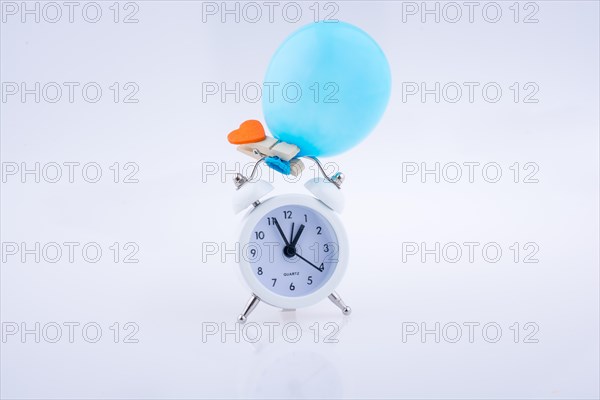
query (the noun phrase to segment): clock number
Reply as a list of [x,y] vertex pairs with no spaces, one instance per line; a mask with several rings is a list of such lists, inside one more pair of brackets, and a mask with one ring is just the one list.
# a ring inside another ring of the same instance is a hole
[[256,239],[260,239],[260,240],[264,239],[265,235],[263,231],[257,231],[259,232],[255,232]]
[[270,279],[273,281],[272,287],[273,286],[274,287],[276,283],[277,279],[275,278]]
[[313,283],[312,276],[308,276],[308,280],[307,284],[310,285]]
[[270,226],[274,224],[273,219],[275,218],[269,217],[267,219],[269,227]]
[[317,232],[317,235],[321,235],[322,228],[321,226],[317,226],[316,228]]
[[329,251],[327,251],[328,254],[324,256],[324,261],[327,262],[337,262],[338,260],[339,247],[337,243],[333,242],[329,242],[331,243],[328,243]]
[[262,267],[258,267],[257,275],[258,273],[258,275],[262,275],[263,273]]
[[323,251],[325,252],[329,252],[329,246],[328,244],[324,244],[323,247]]
[[292,282],[289,287],[290,290],[293,291],[295,290],[295,286],[294,286],[293,282]]
[[322,262],[319,267],[319,268],[322,272],[324,269],[324,263]]
[[284,217],[284,219],[291,219],[292,215],[292,211],[283,211]]
[[308,222],[307,214],[304,214],[305,223],[306,222]]

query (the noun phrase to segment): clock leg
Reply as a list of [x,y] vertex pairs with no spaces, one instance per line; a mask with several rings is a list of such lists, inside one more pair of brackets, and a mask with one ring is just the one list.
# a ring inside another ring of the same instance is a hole
[[245,307],[244,308],[243,312],[238,317],[238,322],[241,323],[245,323],[249,314],[254,310],[260,301],[260,299],[254,294],[252,294]]
[[339,308],[341,309],[343,314],[346,315],[350,315],[351,313],[351,308],[346,305],[341,298],[335,291],[328,296],[331,301]]

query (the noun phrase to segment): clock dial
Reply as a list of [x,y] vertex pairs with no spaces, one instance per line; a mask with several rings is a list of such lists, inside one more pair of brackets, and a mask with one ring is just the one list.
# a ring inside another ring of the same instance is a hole
[[336,234],[328,220],[318,212],[308,207],[297,205],[289,205],[274,209],[261,218],[252,231],[250,239],[243,253],[258,280],[269,290],[280,295],[294,297],[308,295],[322,286],[332,275],[338,263],[339,245]]

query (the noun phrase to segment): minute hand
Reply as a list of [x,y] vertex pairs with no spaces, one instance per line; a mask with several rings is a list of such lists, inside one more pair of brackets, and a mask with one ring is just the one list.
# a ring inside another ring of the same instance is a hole
[[315,268],[321,272],[323,272],[323,269],[317,266],[306,259],[304,258],[300,255],[296,253],[296,257],[297,256],[301,259]]
[[295,237],[292,241],[290,245],[293,247],[295,247],[300,237],[300,236],[304,229],[306,225],[302,224],[299,229]]

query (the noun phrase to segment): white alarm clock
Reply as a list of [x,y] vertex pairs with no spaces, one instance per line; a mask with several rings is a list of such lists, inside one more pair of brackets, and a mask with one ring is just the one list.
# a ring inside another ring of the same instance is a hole
[[311,179],[304,185],[312,195],[304,194],[285,194],[262,199],[275,188],[264,180],[251,181],[262,159],[257,162],[249,179],[238,173],[234,179],[237,189],[234,199],[234,211],[239,212],[248,207],[253,206],[243,219],[239,242],[239,266],[243,279],[253,292],[238,321],[243,323],[260,301],[284,309],[293,309],[312,305],[327,297],[342,310],[345,315],[349,315],[351,310],[335,291],[348,266],[349,246],[345,230],[337,214],[343,210],[344,200],[340,188],[344,177],[340,172],[329,179],[316,158],[310,157],[317,164],[326,179]]

